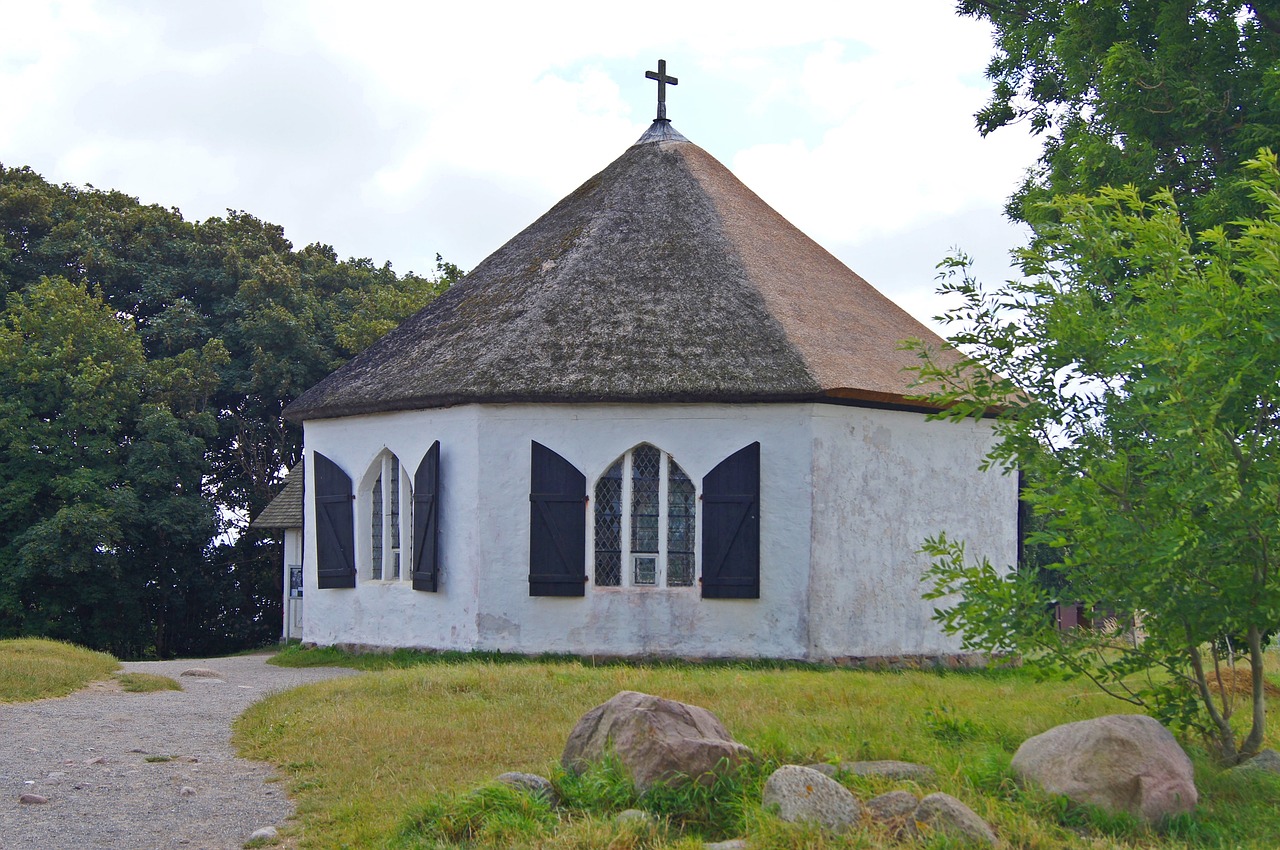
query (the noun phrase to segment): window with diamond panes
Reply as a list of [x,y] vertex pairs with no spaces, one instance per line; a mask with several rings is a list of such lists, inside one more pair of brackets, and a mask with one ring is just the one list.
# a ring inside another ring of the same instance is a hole
[[650,444],[641,444],[621,457],[596,481],[594,499],[594,580],[597,587],[693,587],[695,574],[696,496],[694,484],[671,456]]
[[595,490],[595,583],[599,586],[620,586],[622,573],[622,478],[623,459],[618,459],[597,482]]
[[402,517],[411,516],[411,487],[397,457],[392,453],[384,451],[374,462],[368,476],[374,478],[363,495],[367,506],[362,513],[368,547],[368,563],[367,576],[374,580],[399,580],[407,577],[402,570],[402,546],[408,538]]

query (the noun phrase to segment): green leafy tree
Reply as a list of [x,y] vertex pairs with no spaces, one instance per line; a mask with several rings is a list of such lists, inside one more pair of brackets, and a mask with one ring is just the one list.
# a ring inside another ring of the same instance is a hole
[[959,13],[988,21],[994,26],[996,51],[986,73],[994,84],[991,101],[976,117],[981,133],[1023,121],[1044,138],[1043,158],[1008,206],[1012,217],[1033,222],[1054,210],[1039,203],[1049,197],[1133,183],[1147,197],[1158,188],[1173,190],[1194,233],[1252,212],[1238,164],[1280,137],[1280,7],[1274,2],[1224,0],[960,0]]
[[[1054,201],[1056,219],[1020,257],[1025,277],[990,289],[972,279],[962,258],[951,261],[941,289],[960,303],[941,318],[957,331],[949,339],[967,355],[959,366],[943,367],[926,353],[920,376],[936,388],[930,400],[948,406],[944,418],[959,419],[1001,409],[990,465],[1027,471],[1024,499],[1044,522],[1031,540],[1057,552],[1047,569],[1060,575],[1080,602],[1139,617],[1145,640],[1125,641],[1104,630],[1059,632],[1045,615],[1054,592],[1033,574],[966,562],[962,542],[938,536],[925,545],[933,560],[931,598],[954,600],[938,617],[948,631],[962,633],[969,648],[1021,654],[1029,664],[1086,674],[1112,694],[1153,710],[1167,721],[1197,727],[1211,736],[1229,762],[1257,753],[1264,735],[1263,642],[1280,622],[1280,171],[1270,153],[1250,163],[1252,197],[1265,214],[1192,237],[1167,191],[1145,201],[1133,186]],[[1246,660],[1253,682],[1243,736],[1237,732],[1231,667]]]
[[[150,635],[111,645],[122,654],[216,652],[263,643],[279,633],[281,585],[279,545],[246,524],[277,492],[283,472],[301,456],[301,432],[280,416],[286,404],[385,331],[447,288],[461,272],[438,258],[434,276],[402,275],[364,259],[340,261],[328,245],[294,249],[280,227],[239,211],[198,223],[185,221],[177,210],[143,204],[121,192],[49,184],[28,168],[0,168],[0,293],[10,296],[10,330],[35,322],[29,299],[49,299],[54,280],[64,301],[85,303],[58,313],[67,326],[43,329],[90,352],[126,344],[129,351],[94,368],[131,365],[130,379],[95,397],[83,380],[51,383],[23,365],[39,348],[0,365],[16,391],[40,395],[46,417],[65,407],[65,413],[49,422],[14,403],[0,409],[0,432],[18,434],[45,428],[59,438],[49,452],[83,488],[79,500],[42,496],[0,515],[0,552],[30,547],[27,561],[0,558],[0,631],[53,634],[54,620],[44,619],[35,594],[52,592],[38,577],[45,568],[57,574],[63,531],[96,535],[100,544],[82,546],[80,574],[135,568],[146,578],[118,585],[139,607],[128,615]],[[49,462],[17,441],[7,459],[5,488],[40,487]],[[58,435],[83,404],[96,439],[116,447],[76,472],[85,447],[71,434]],[[73,511],[88,512],[72,528]]]

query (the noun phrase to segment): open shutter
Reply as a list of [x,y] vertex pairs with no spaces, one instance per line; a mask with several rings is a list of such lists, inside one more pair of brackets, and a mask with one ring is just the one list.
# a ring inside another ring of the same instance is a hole
[[414,540],[412,583],[413,590],[433,592],[438,591],[439,551],[439,458],[440,444],[437,440],[431,446],[418,467],[414,477],[413,542]]
[[355,588],[353,489],[350,477],[332,461],[320,453],[314,452],[315,502],[317,525],[317,576],[319,588]]
[[760,595],[759,564],[760,539],[759,528],[759,483],[760,443],[755,442],[722,461],[703,480],[702,597],[709,599],[757,599]]
[[584,475],[558,454],[534,441],[531,448],[530,596],[583,596],[585,592],[586,479]]

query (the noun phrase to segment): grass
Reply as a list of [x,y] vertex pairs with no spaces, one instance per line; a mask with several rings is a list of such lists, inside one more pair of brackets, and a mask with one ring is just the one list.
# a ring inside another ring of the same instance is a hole
[[[1008,846],[1026,848],[1273,848],[1280,845],[1280,780],[1225,774],[1199,749],[1189,744],[1203,801],[1197,812],[1157,831],[1133,820],[1075,807],[1016,785],[1008,764],[1021,741],[1060,723],[1126,710],[1081,682],[1038,682],[1018,671],[948,673],[851,671],[781,664],[600,666],[564,659],[540,660],[405,653],[352,657],[336,652],[289,649],[276,662],[295,666],[337,662],[372,674],[322,682],[272,697],[252,707],[236,724],[235,739],[243,755],[276,764],[298,806],[297,834],[304,848],[383,847],[698,848],[701,841],[749,834],[762,848],[892,847],[891,837],[871,830],[840,839],[781,823],[759,809],[759,787],[765,775],[746,774],[710,798],[696,794],[638,799],[610,776],[564,777],[555,765],[578,716],[623,689],[639,690],[701,705],[716,713],[738,740],[750,745],[768,764],[894,758],[928,764],[938,770],[938,781],[925,785],[866,777],[841,777],[860,800],[901,787],[921,795],[939,790],[958,796],[992,824]],[[491,787],[492,778],[509,769],[550,775],[567,802],[551,816],[527,798]],[[616,812],[637,805],[657,815],[654,824],[616,824]],[[950,846],[937,838],[925,848]]]
[[118,674],[116,678],[126,692],[135,693],[143,693],[167,690],[182,690],[181,684],[175,679],[160,675],[145,673],[131,672]]
[[118,661],[110,655],[51,640],[23,638],[0,640],[0,702],[19,702],[65,696],[78,690],[93,681],[109,678],[119,667]]

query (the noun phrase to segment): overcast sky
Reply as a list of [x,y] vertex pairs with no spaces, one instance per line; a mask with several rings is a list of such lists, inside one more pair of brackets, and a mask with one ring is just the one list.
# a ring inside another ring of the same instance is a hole
[[971,253],[987,279],[1006,275],[1007,250],[1023,239],[1000,210],[1038,151],[1038,142],[1017,128],[979,138],[972,117],[990,93],[982,71],[992,52],[987,26],[955,15],[952,0],[732,3],[488,2],[253,2],[160,0],[56,2],[0,0],[0,164],[29,166],[50,181],[113,188],[201,220],[238,208],[282,226],[295,246],[324,241],[340,254],[391,262],[397,271],[432,272],[436,253],[468,270],[629,147],[653,119],[657,86],[643,77],[662,57],[680,84],[667,90],[673,126],[725,164],[767,202],[882,291],[924,320],[938,312],[933,267],[955,246]]

